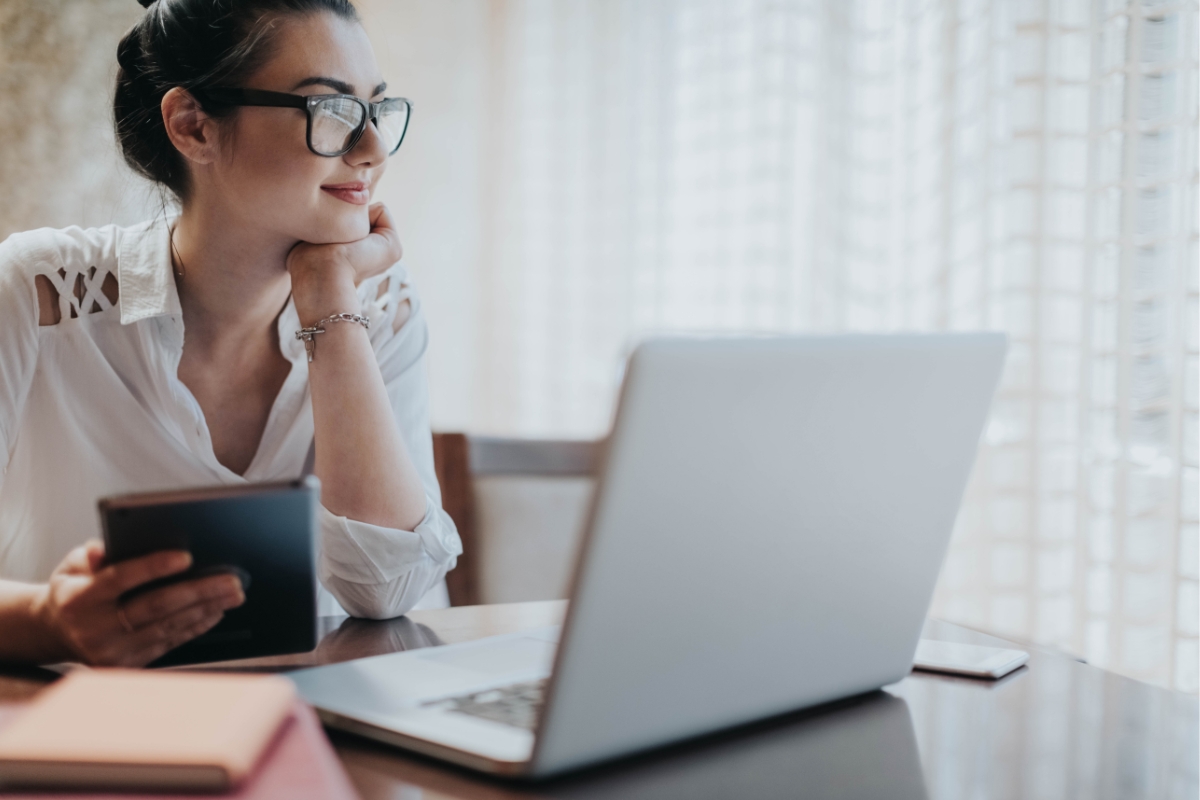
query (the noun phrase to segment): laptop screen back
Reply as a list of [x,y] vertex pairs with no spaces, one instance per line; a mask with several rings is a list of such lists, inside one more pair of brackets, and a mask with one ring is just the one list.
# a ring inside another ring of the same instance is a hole
[[571,607],[539,733],[532,772],[545,774],[881,687],[907,675],[1004,358],[1006,340],[1000,333],[651,341],[641,346],[630,360],[615,425],[574,582]]

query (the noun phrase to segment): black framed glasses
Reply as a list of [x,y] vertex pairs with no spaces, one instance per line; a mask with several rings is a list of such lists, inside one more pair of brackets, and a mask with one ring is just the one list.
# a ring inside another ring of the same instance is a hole
[[310,151],[319,156],[332,157],[344,155],[358,143],[369,121],[373,121],[390,157],[402,144],[411,114],[412,103],[406,98],[387,98],[377,103],[346,94],[320,94],[307,96],[261,90],[219,87],[192,91],[201,101],[210,100],[220,105],[295,108],[305,110],[307,117],[307,144]]

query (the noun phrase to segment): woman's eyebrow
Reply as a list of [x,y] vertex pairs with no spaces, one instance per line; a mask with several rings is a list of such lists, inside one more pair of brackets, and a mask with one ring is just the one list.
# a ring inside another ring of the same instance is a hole
[[318,85],[323,85],[333,89],[337,92],[344,94],[353,94],[353,88],[349,83],[334,78],[319,76],[313,76],[302,80],[293,87],[291,92],[307,86]]
[[[344,94],[354,94],[352,85],[344,81],[333,78],[321,76],[315,76],[306,78],[296,84],[291,90],[292,91],[308,86],[317,85],[323,85],[333,89],[337,92]],[[372,92],[370,96],[373,97],[383,92],[387,86],[386,82],[381,82]]]

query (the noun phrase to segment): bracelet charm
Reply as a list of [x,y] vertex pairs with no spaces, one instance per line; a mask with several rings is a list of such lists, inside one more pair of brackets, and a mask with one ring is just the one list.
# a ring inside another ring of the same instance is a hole
[[369,329],[370,321],[368,317],[359,314],[342,313],[332,315],[321,320],[309,327],[303,327],[295,332],[296,339],[304,341],[308,363],[313,361],[315,350],[316,335],[325,332],[325,324],[336,322],[351,322],[361,324],[364,328]]

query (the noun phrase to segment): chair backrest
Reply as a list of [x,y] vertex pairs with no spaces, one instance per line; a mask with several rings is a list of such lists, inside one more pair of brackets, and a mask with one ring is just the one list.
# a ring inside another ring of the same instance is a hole
[[473,604],[562,597],[591,492],[599,455],[598,441],[514,439],[466,435],[461,433],[435,433],[433,437],[435,464],[445,509],[457,525],[464,547],[456,568],[446,576],[452,606]]

